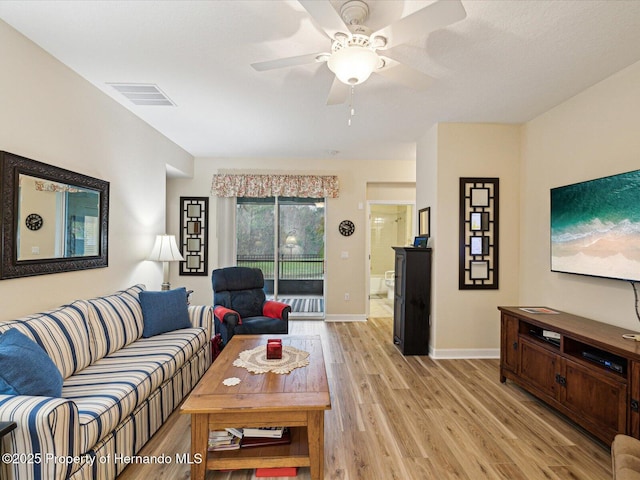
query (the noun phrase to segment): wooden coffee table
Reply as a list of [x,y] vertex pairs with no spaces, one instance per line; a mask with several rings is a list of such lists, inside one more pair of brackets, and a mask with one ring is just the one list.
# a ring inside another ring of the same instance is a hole
[[[320,336],[235,335],[181,406],[181,413],[191,415],[191,480],[205,480],[206,470],[243,469],[265,467],[310,467],[312,480],[324,480],[324,411],[331,408],[330,397]],[[282,338],[283,343],[310,353],[308,366],[295,369],[288,374],[251,374],[245,368],[232,366],[239,353],[267,343],[267,338]],[[283,426],[291,428],[291,444],[226,451],[207,452],[208,430],[221,430],[227,427],[258,427],[262,426]],[[224,386],[223,380],[231,377],[241,378],[241,382],[235,386]]]

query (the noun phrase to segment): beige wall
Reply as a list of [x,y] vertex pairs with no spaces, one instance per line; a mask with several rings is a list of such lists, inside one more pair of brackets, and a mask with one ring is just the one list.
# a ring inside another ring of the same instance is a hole
[[415,183],[389,183],[385,182],[381,183],[377,182],[372,182],[367,184],[366,193],[368,201],[384,203],[384,202],[395,203],[401,202],[406,203],[415,203],[416,187]]
[[[497,356],[499,343],[499,324],[496,306],[515,302],[518,297],[518,262],[520,126],[489,124],[440,124],[425,134],[418,145],[417,168],[417,192],[418,208],[431,207],[432,242],[434,260],[432,276],[432,323],[430,347],[435,357]],[[498,177],[500,181],[500,201],[499,290],[458,290],[459,200],[459,177]]]
[[640,324],[636,318],[634,296],[631,286],[627,282],[550,272],[549,259],[549,192],[551,188],[640,168],[640,63],[636,63],[599,83],[526,124],[523,131],[522,203],[521,218],[521,289],[520,304],[544,305],[620,326],[640,332]]
[[[640,168],[640,62],[608,78],[522,126],[474,124],[441,124],[433,127],[419,140],[417,152],[417,207],[432,206],[431,214],[434,254],[432,329],[431,348],[436,357],[490,354],[499,350],[499,324],[498,305],[544,305],[638,331],[633,291],[627,282],[550,272],[549,262],[549,192],[550,188]],[[461,291],[457,289],[458,253],[458,179],[462,176],[500,176],[500,289],[496,291]]]
[[[231,159],[197,158],[195,162],[195,174],[193,179],[170,179],[167,194],[170,208],[167,214],[169,229],[177,234],[179,226],[179,196],[209,196],[213,173],[233,169],[239,172],[264,173],[288,173],[334,175],[339,176],[340,190],[339,198],[328,200],[326,208],[326,309],[327,319],[364,319],[368,292],[366,282],[367,269],[366,254],[366,218],[367,184],[378,182],[415,182],[415,162],[410,160],[402,161],[373,161],[320,159],[316,161],[305,159]],[[178,268],[172,268],[171,275],[173,285],[186,285],[194,290],[193,301],[197,303],[212,302],[212,291],[209,277],[178,276]],[[209,272],[219,266],[217,254],[218,242],[216,235],[216,197],[210,197]],[[357,228],[352,236],[344,237],[338,233],[338,224],[345,219],[352,220]],[[341,259],[341,252],[348,252],[349,258]],[[350,301],[344,301],[344,293],[350,293]]]
[[149,289],[158,289],[162,279],[161,265],[145,260],[151,248],[155,234],[165,232],[165,206],[166,164],[190,174],[192,157],[79,76],[0,20],[0,55],[3,72],[0,78],[0,149],[50,164],[109,181],[110,188],[109,263],[107,268],[0,281],[0,298],[2,302],[0,321],[54,307],[73,300],[108,293],[135,283],[145,283]]

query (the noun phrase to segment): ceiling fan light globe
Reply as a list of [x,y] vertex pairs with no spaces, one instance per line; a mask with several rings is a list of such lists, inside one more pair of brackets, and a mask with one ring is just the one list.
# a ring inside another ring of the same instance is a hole
[[356,85],[362,83],[367,80],[373,71],[378,65],[380,60],[378,55],[372,50],[368,48],[359,46],[350,46],[333,52],[328,61],[328,67],[342,83],[349,85]]
[[378,35],[378,36],[373,37],[371,40],[371,44],[377,49],[382,49],[386,48],[387,44],[387,40],[386,37]]

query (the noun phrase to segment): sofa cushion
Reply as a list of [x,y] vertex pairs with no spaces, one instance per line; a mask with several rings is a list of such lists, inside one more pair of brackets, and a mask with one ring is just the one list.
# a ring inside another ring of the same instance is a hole
[[201,348],[209,345],[206,330],[202,328],[189,328],[148,338],[142,338],[114,353],[99,360],[81,372],[65,380],[62,391],[64,397],[74,401],[78,408],[80,428],[80,452],[84,453],[93,448],[95,444],[107,435],[127,416],[146,400],[152,392],[169,379]]
[[143,319],[139,296],[140,292],[144,291],[144,285],[136,285],[114,294],[89,300],[89,313],[88,320],[91,336],[91,347],[92,363],[120,349],[141,337],[143,329]]
[[32,340],[13,327],[0,335],[0,394],[11,395],[24,395],[60,397],[62,388],[63,379],[57,367],[43,349]]
[[83,369],[91,363],[91,357],[89,347],[90,340],[87,320],[88,314],[88,306],[86,301],[80,300],[70,304],[47,312],[30,315],[21,319],[0,324],[0,333],[13,327],[34,341],[45,350],[64,378],[66,378]]
[[144,326],[142,336],[146,338],[179,329],[188,328],[192,326],[189,317],[186,288],[182,287],[177,289],[166,291],[145,291],[140,293],[140,300],[142,309]]

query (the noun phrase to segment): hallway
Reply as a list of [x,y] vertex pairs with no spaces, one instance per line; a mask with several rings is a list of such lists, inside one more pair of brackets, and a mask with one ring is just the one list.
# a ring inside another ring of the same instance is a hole
[[382,318],[387,317],[391,319],[393,318],[393,300],[388,299],[386,295],[371,295],[370,299],[369,318]]

